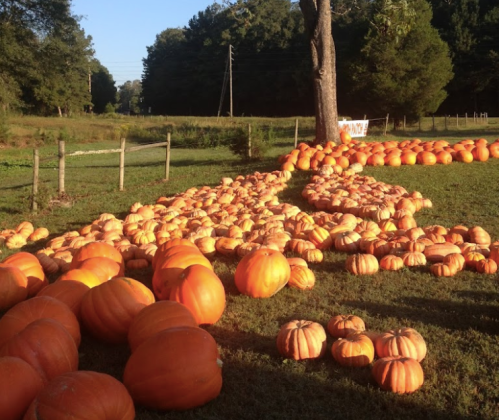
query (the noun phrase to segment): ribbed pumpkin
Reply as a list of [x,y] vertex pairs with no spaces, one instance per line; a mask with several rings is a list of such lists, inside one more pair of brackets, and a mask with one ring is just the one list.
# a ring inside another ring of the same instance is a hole
[[460,253],[453,253],[445,256],[443,260],[443,263],[456,265],[457,271],[460,271],[464,269],[465,264],[465,260],[464,256]]
[[79,346],[81,339],[79,323],[75,315],[67,305],[56,299],[48,296],[38,296],[17,304],[4,314],[0,320],[0,347],[16,334],[20,332],[31,323],[39,319],[46,318],[51,318],[61,323],[68,331],[74,339],[76,346]]
[[432,274],[437,277],[449,277],[454,276],[457,272],[457,266],[451,263],[445,263],[441,262],[443,263],[436,263],[431,265],[430,268]]
[[438,262],[442,262],[447,254],[459,253],[461,252],[460,248],[456,245],[448,242],[438,243],[428,246],[424,249],[424,254],[427,260],[432,263]]
[[365,335],[359,334],[353,334],[344,338],[340,338],[333,343],[331,351],[335,360],[343,366],[360,367],[369,365],[374,360],[374,346],[372,340]]
[[108,420],[133,420],[135,416],[135,409],[132,399],[124,385],[118,380],[108,374],[89,371],[78,371],[62,374],[53,380],[38,394],[29,407],[23,420],[65,420],[69,419]]
[[24,273],[18,268],[14,266],[11,266],[0,263],[0,311],[4,311],[8,309],[27,298],[28,292],[27,286],[28,280]]
[[351,332],[364,331],[365,329],[365,324],[363,320],[359,317],[355,315],[337,315],[332,317],[331,317],[327,325],[327,330],[329,334],[336,338],[342,338],[348,336]]
[[393,330],[380,334],[376,340],[375,346],[378,357],[396,356],[400,355],[401,356],[413,358],[420,362],[426,355],[427,349],[426,344],[422,336],[413,328],[405,327],[397,330]]
[[128,342],[132,352],[141,344],[150,337],[155,334],[166,329],[181,326],[186,326],[197,327],[198,325],[191,311],[184,305],[178,302],[165,300],[166,301],[158,301],[142,309],[133,320],[130,326],[128,334]]
[[324,355],[326,348],[326,333],[323,327],[318,323],[312,321],[302,320],[294,320],[285,324],[281,327],[277,337],[277,348],[279,352],[283,357],[298,360],[302,360],[312,358],[319,358]]
[[288,286],[292,288],[303,290],[309,290],[313,288],[315,284],[315,276],[312,270],[307,267],[301,265],[297,265],[291,266],[291,273],[290,278],[288,282]]
[[404,266],[403,260],[399,256],[393,255],[389,254],[391,255],[386,255],[379,261],[379,265],[381,269],[391,271],[396,271],[402,269]]
[[291,270],[285,256],[278,251],[269,249],[259,249],[243,257],[236,268],[235,275],[235,284],[240,293],[255,298],[267,298],[272,296],[280,290],[286,285],[290,278]]
[[183,270],[176,280],[172,280],[169,284],[169,292],[168,299],[185,305],[193,314],[197,324],[202,325],[206,324],[210,325],[215,323],[219,320],[223,313],[225,308],[225,290],[221,281],[214,271],[202,265],[194,264]]
[[174,253],[186,251],[185,247],[191,248],[191,251],[200,251],[195,244],[188,240],[183,238],[177,238],[168,241],[160,245],[157,250],[154,256],[152,262],[152,266],[154,270],[159,265],[162,260]]
[[372,370],[373,377],[380,387],[384,390],[400,394],[408,393],[412,393],[419,389],[424,384],[424,374],[420,363],[416,360],[411,358],[400,356],[393,356],[381,358],[374,363]]
[[401,259],[402,258],[405,266],[410,267],[421,266],[426,265],[427,262],[424,254],[420,252],[407,252],[403,254],[402,253]]
[[78,349],[72,337],[66,329],[57,320],[46,318],[35,320],[18,333],[9,339],[0,349],[0,358],[6,356],[19,357],[28,363],[35,369],[42,379],[45,384],[60,374],[78,369]]
[[28,291],[28,297],[34,296],[44,287],[48,285],[48,280],[38,259],[32,254],[25,252],[19,252],[6,257],[2,262],[3,264],[17,267],[24,273],[28,281],[27,287]]
[[123,381],[135,403],[150,409],[161,410],[185,410],[200,406],[210,401],[218,396],[221,390],[222,384],[221,363],[216,342],[208,332],[200,328],[194,327],[177,327],[164,330],[155,334],[138,346],[129,358],[124,371]]
[[17,420],[22,419],[30,404],[43,387],[43,383],[41,377],[31,365],[18,357],[5,356],[0,358],[0,411],[2,420]]
[[85,295],[82,301],[80,310],[82,321],[88,331],[100,340],[108,343],[117,344],[126,343],[129,329],[131,323],[137,314],[145,307],[155,302],[153,293],[144,285],[136,280],[124,277],[119,277],[110,280],[89,290]]
[[368,254],[353,254],[348,257],[346,261],[346,268],[351,274],[358,275],[368,275],[375,274],[379,269],[379,265],[378,261],[374,255]]
[[493,260],[489,258],[488,259],[484,259],[477,262],[475,267],[478,273],[485,274],[493,274],[497,272],[498,267],[497,263]]

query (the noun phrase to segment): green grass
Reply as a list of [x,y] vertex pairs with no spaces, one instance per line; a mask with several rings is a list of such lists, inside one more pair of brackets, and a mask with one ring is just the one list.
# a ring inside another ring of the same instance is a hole
[[[287,418],[328,419],[332,418],[409,419],[496,419],[499,411],[499,283],[497,275],[490,276],[464,271],[452,278],[434,278],[427,268],[355,277],[344,270],[346,255],[327,250],[324,263],[312,267],[317,279],[315,288],[308,293],[286,288],[270,299],[253,299],[239,295],[232,279],[238,261],[222,258],[214,260],[214,266],[226,289],[227,307],[220,321],[207,329],[217,340],[224,363],[222,392],[217,399],[200,408],[183,412],[161,413],[137,407],[137,419],[276,419]],[[153,149],[127,154],[125,170],[125,192],[118,192],[118,155],[67,158],[66,190],[70,207],[57,206],[57,178],[56,161],[43,163],[41,171],[43,181],[41,209],[37,215],[30,214],[31,174],[31,149],[4,149],[0,151],[0,227],[14,227],[20,220],[29,219],[37,226],[47,226],[54,235],[81,227],[105,212],[124,216],[133,202],[152,203],[160,196],[169,196],[193,186],[218,185],[221,177],[277,169],[276,157],[291,150],[294,133],[278,139],[268,158],[260,163],[240,163],[225,147],[197,150],[176,148],[172,150],[170,182],[164,182],[164,149]],[[310,319],[326,325],[330,316],[351,313],[361,316],[370,330],[380,331],[405,326],[416,328],[427,341],[428,355],[422,363],[425,374],[425,385],[415,394],[398,396],[381,391],[373,382],[369,368],[343,368],[334,361],[329,351],[323,359],[298,362],[282,359],[274,343],[280,326],[291,319]],[[404,186],[408,191],[417,190],[432,200],[434,206],[415,215],[419,225],[482,225],[496,241],[499,237],[497,196],[499,192],[499,159],[484,163],[437,165],[432,167],[414,166],[365,168],[364,173],[385,182]],[[127,346],[107,346],[84,334],[80,352],[80,368],[106,372],[120,379],[129,353]],[[311,173],[294,173],[287,190],[280,194],[281,201],[294,203],[309,212],[309,207],[300,194]],[[70,144],[67,151],[118,147],[116,139],[90,144]],[[152,273],[149,269],[126,274],[149,285]],[[42,157],[55,154],[57,147],[50,145],[41,148]],[[496,136],[470,131],[465,137],[485,137],[493,141]],[[385,140],[374,135],[370,140]],[[4,256],[12,252],[3,248]],[[464,137],[452,136],[453,141]]]

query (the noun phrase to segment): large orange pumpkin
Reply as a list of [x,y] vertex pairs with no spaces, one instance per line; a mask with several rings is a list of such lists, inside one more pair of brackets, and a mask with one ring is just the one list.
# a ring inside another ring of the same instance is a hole
[[359,317],[355,315],[337,315],[330,318],[327,325],[327,330],[333,337],[340,338],[347,337],[350,333],[358,331],[365,331],[365,324],[363,320]]
[[128,331],[132,321],[141,310],[155,301],[153,293],[144,285],[136,280],[124,277],[119,277],[110,280],[89,290],[85,295],[81,304],[81,316],[83,323],[87,329],[92,335],[105,342],[116,344],[125,343],[127,342]]
[[334,358],[340,364],[345,366],[360,367],[369,365],[374,360],[374,346],[372,340],[367,335],[359,334],[351,334],[344,338],[340,338],[334,342],[331,351]]
[[41,377],[31,365],[18,357],[5,356],[0,358],[0,410],[2,420],[17,420],[22,419],[31,402],[41,390],[43,387],[43,383]]
[[0,320],[0,347],[16,334],[20,332],[31,323],[39,319],[46,318],[51,318],[61,323],[68,331],[74,339],[76,346],[79,346],[81,340],[80,327],[77,319],[75,315],[67,305],[56,299],[48,296],[38,296],[19,303],[6,312]]
[[66,304],[71,309],[78,319],[80,319],[80,308],[83,297],[89,289],[87,285],[81,282],[73,280],[67,280],[63,281],[57,281],[42,289],[36,296],[47,296],[52,297]]
[[188,267],[179,275],[178,279],[170,282],[168,299],[174,301],[184,304],[193,314],[197,324],[201,325],[206,324],[210,325],[215,323],[219,320],[223,313],[225,308],[225,290],[221,281],[214,271],[202,265],[195,264]]
[[181,326],[186,326],[197,327],[198,325],[191,311],[184,305],[178,302],[165,300],[166,301],[158,301],[142,309],[133,320],[130,326],[128,334],[128,342],[132,352],[141,344],[150,337],[155,334],[166,329]]
[[124,270],[124,261],[122,256],[120,252],[115,248],[107,243],[103,242],[92,242],[83,246],[77,250],[72,260],[70,265],[70,269],[79,268],[82,262],[87,259],[95,257],[105,257],[115,261],[122,267],[122,270]]
[[150,409],[161,410],[185,410],[200,406],[210,401],[218,396],[221,390],[222,384],[221,363],[216,342],[208,332],[198,327],[176,327],[164,330],[155,334],[138,346],[129,358],[124,370],[123,381],[135,403]]
[[120,381],[109,375],[104,373],[88,371],[77,371],[63,374],[53,380],[38,394],[29,407],[23,420],[65,420],[70,419],[115,420],[133,420],[135,416],[135,410],[133,402],[126,388]]
[[265,298],[270,297],[279,291],[286,285],[290,278],[291,270],[285,256],[278,251],[270,249],[259,249],[243,257],[236,268],[235,275],[235,284],[240,293],[256,298]]
[[171,254],[163,260],[158,261],[159,265],[155,268],[152,280],[152,285],[154,293],[157,299],[160,300],[168,299],[170,292],[170,284],[177,282],[184,269],[191,265],[198,264],[202,265],[212,270],[214,270],[210,262],[195,246],[192,249],[188,248],[179,252]]
[[0,349],[0,358],[6,356],[19,357],[28,363],[35,369],[42,379],[45,384],[60,374],[78,369],[78,349],[72,337],[66,329],[56,320],[47,318],[35,320],[6,342]]
[[80,268],[78,269],[72,269],[63,274],[58,278],[57,278],[56,282],[72,280],[70,281],[76,281],[80,282],[85,285],[89,288],[95,287],[103,282],[93,271],[87,268]]
[[2,261],[3,264],[14,266],[18,268],[26,275],[28,282],[27,286],[28,292],[28,297],[34,296],[44,287],[48,285],[48,280],[46,277],[42,267],[37,257],[32,254],[25,252],[19,252],[9,256]]
[[124,264],[120,264],[114,260],[107,257],[92,257],[86,259],[79,264],[78,269],[90,270],[97,276],[101,283],[109,280],[114,277],[119,277],[124,275]]
[[0,311],[4,311],[10,308],[16,304],[26,299],[28,294],[27,283],[28,285],[28,280],[25,274],[18,268],[14,266],[11,266],[0,263]]
[[373,366],[372,373],[375,380],[382,389],[388,391],[401,394],[406,393],[413,393],[423,385],[424,379],[424,374],[420,363],[416,360],[411,358],[400,356],[391,356],[378,359]]
[[324,355],[326,348],[326,333],[323,327],[318,323],[312,321],[300,320],[294,320],[285,324],[281,327],[277,337],[277,347],[279,352],[283,357],[298,360],[302,360],[312,358],[319,358]]
[[352,274],[356,275],[371,274],[375,274],[379,269],[379,264],[377,259],[374,255],[368,254],[353,254],[348,257],[346,261],[346,269]]
[[406,327],[396,330],[391,330],[379,335],[375,343],[376,352],[379,357],[394,356],[398,356],[398,355],[415,359],[419,362],[426,356],[427,350],[425,341],[421,335],[413,328]]

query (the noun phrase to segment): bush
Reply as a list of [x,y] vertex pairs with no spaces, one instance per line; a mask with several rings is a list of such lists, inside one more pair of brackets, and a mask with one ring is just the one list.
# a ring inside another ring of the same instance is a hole
[[0,143],[4,143],[7,144],[9,140],[11,135],[7,121],[7,117],[6,117],[5,113],[0,112]]
[[236,136],[232,140],[229,145],[229,149],[236,155],[240,156],[242,160],[246,161],[251,160],[262,160],[265,156],[272,146],[273,138],[273,130],[265,130],[257,126],[252,128],[251,137],[251,157],[249,157],[248,142],[248,132],[247,128],[239,128]]
[[107,114],[114,114],[115,112],[115,108],[111,103],[107,103],[104,109],[104,113]]

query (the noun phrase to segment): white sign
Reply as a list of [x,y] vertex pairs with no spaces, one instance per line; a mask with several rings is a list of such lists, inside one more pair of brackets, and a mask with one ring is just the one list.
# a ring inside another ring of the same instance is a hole
[[348,121],[344,120],[338,122],[340,130],[348,132],[352,138],[357,137],[363,137],[367,135],[368,126],[369,120],[356,120]]

